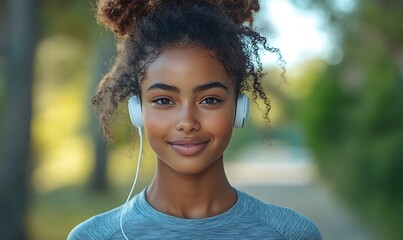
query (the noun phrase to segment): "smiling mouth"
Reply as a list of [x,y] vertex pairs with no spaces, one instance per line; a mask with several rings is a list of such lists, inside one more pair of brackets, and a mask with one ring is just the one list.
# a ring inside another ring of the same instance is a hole
[[202,151],[203,151],[209,141],[203,141],[191,139],[183,139],[181,140],[177,140],[170,142],[169,143],[174,150],[181,155],[188,156],[196,155]]

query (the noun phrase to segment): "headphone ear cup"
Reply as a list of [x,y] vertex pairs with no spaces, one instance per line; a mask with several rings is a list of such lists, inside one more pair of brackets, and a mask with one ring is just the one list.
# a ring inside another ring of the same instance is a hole
[[241,92],[237,100],[237,102],[236,113],[234,123],[234,128],[243,128],[247,120],[249,113],[250,105],[248,96],[242,93]]
[[135,127],[142,127],[144,126],[143,123],[142,115],[141,104],[140,100],[138,96],[131,96],[128,102],[128,108],[130,119],[132,123]]
[[[249,113],[250,104],[249,102],[249,98],[245,95],[241,93],[238,98],[237,101],[237,105],[236,114],[234,122],[234,127],[237,128],[243,128],[247,120]],[[144,126],[142,116],[141,104],[140,100],[138,96],[131,96],[128,102],[128,108],[130,119],[132,123],[135,127],[142,127]]]

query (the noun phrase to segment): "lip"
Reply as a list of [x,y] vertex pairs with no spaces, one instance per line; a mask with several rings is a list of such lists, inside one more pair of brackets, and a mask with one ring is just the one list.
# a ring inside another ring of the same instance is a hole
[[177,139],[179,140],[175,140],[168,142],[172,147],[175,151],[181,155],[188,156],[196,155],[202,151],[203,151],[209,141],[205,141],[198,139]]

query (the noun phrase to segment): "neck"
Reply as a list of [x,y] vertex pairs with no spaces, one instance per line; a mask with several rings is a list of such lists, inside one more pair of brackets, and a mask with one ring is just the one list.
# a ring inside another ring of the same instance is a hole
[[223,158],[222,156],[202,172],[190,175],[186,175],[175,172],[171,167],[165,164],[162,160],[158,159],[156,173],[154,178],[147,190],[146,194],[149,204],[158,210],[167,214],[183,218],[202,218],[214,216],[224,212],[233,206],[237,199],[235,190],[230,185],[225,174],[223,163]]

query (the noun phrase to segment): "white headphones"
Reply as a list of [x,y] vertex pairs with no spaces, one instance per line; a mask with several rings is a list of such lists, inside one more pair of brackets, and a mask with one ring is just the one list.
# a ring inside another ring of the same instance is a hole
[[[125,233],[123,226],[123,220],[127,205],[130,199],[136,185],[139,171],[142,151],[142,133],[141,129],[144,125],[143,124],[141,105],[140,100],[138,96],[131,96],[128,102],[128,108],[131,121],[134,126],[138,129],[140,141],[140,148],[137,163],[136,173],[134,181],[131,189],[127,199],[122,209],[120,216],[120,229],[122,234],[126,240],[129,240]],[[248,117],[249,111],[249,98],[245,95],[241,93],[238,98],[237,101],[235,117],[233,126],[237,128],[242,128],[245,124]]]
[[[243,128],[247,120],[249,113],[249,107],[250,109],[249,102],[249,98],[241,92],[237,100],[236,111],[234,122],[234,127],[237,128]],[[138,127],[142,127],[144,126],[142,116],[141,104],[140,100],[138,96],[131,96],[128,102],[128,108],[131,121],[134,126]]]

